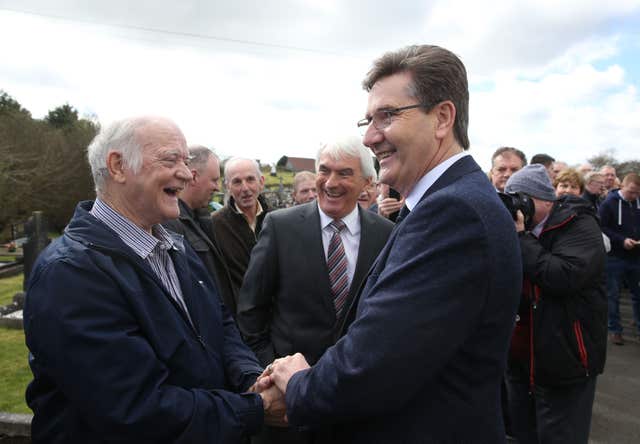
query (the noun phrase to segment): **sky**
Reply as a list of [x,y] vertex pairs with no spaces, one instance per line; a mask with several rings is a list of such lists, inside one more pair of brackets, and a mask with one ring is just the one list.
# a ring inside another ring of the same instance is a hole
[[144,114],[168,116],[181,127],[189,144],[202,144],[213,148],[222,156],[237,155],[259,159],[264,163],[274,163],[283,155],[312,158],[322,143],[349,134],[358,134],[355,122],[364,117],[368,97],[360,85],[373,60],[386,52],[412,44],[438,44],[456,53],[467,67],[470,91],[470,154],[488,171],[492,152],[500,146],[515,146],[529,157],[542,152],[577,166],[588,158],[609,151],[620,161],[640,159],[640,0],[537,0],[533,1],[497,0],[490,2],[451,0],[418,1],[342,0],[180,0],[109,0],[0,0],[0,87],[40,119],[51,109],[69,102],[81,115],[98,119],[103,125],[120,118]]

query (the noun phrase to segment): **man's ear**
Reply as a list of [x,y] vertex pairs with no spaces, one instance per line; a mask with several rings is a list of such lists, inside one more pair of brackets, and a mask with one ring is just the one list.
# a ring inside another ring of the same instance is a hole
[[107,159],[106,163],[109,174],[113,181],[117,183],[125,183],[126,181],[125,172],[126,168],[124,164],[122,153],[118,151],[109,151],[107,155]]
[[192,178],[192,183],[196,183],[198,177],[198,173],[197,170],[193,169],[191,170]]
[[455,121],[456,112],[455,105],[451,101],[447,100],[437,104],[433,111],[436,118],[436,123],[435,134],[437,139],[444,139],[450,132],[451,134]]

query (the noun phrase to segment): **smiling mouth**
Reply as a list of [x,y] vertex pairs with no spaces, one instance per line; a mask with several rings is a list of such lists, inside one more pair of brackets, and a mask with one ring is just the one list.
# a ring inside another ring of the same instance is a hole
[[180,187],[167,187],[162,190],[166,193],[166,194],[172,197],[177,197],[180,192],[184,188]]
[[387,149],[389,150],[381,151],[376,153],[376,156],[379,161],[381,161],[391,156],[396,153],[396,150],[394,149]]
[[325,195],[330,198],[334,198],[333,199],[342,197],[343,194],[341,193],[333,193],[327,190],[325,190]]

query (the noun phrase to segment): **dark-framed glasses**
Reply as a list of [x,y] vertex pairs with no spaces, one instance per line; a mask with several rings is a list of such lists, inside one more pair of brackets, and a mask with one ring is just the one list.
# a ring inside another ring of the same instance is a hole
[[391,108],[379,109],[371,116],[363,119],[357,122],[357,126],[363,135],[371,123],[377,130],[382,130],[388,127],[392,122],[394,118],[402,112],[425,106],[422,104],[416,104],[395,108]]

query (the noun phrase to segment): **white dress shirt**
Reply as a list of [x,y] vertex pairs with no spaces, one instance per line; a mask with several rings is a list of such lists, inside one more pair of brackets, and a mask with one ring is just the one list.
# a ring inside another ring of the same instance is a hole
[[410,211],[415,207],[425,193],[449,167],[451,167],[455,162],[469,154],[468,152],[464,151],[447,159],[436,166],[422,177],[416,184],[405,199],[405,204]]

